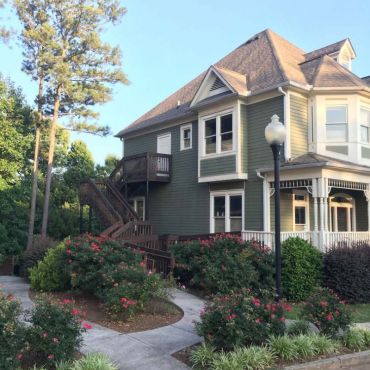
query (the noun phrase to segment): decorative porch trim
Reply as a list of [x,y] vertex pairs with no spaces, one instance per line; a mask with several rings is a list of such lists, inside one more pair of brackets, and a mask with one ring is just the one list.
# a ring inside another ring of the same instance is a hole
[[[312,179],[302,179],[298,180],[289,180],[281,181],[280,184],[280,188],[283,189],[303,188],[313,187],[312,186]],[[274,187],[274,183],[272,182],[270,182],[270,188],[273,189]]]
[[365,183],[355,182],[343,180],[329,179],[329,186],[337,188],[345,189],[350,190],[361,190],[366,191],[368,187],[368,184]]

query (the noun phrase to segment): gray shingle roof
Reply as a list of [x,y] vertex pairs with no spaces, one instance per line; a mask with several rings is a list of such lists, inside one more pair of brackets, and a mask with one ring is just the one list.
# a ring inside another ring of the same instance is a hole
[[[239,95],[256,94],[261,91],[273,88],[280,84],[292,81],[305,86],[313,85],[317,87],[351,87],[368,86],[367,81],[362,80],[340,65],[327,55],[339,50],[347,40],[342,41],[308,53],[292,44],[272,31],[268,29],[255,35],[216,63],[213,66],[233,88]],[[161,123],[178,119],[186,119],[195,114],[189,106],[199,88],[207,72],[205,71],[135,121],[115,136],[121,137],[138,130],[144,129]]]

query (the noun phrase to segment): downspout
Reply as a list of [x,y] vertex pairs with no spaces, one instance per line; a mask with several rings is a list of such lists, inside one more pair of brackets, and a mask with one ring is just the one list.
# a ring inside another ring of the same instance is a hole
[[284,123],[286,127],[286,139],[284,145],[284,153],[285,161],[288,161],[291,157],[291,150],[290,129],[290,103],[289,94],[285,91],[284,91],[282,87],[278,87],[278,91],[284,95]]
[[257,176],[263,180],[263,228],[265,232],[270,232],[270,199],[269,184],[265,175],[264,177],[259,170],[256,170],[256,172]]

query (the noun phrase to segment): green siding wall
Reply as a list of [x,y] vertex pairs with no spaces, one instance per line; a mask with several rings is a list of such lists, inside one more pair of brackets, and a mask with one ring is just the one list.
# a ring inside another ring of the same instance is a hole
[[167,132],[171,132],[172,172],[172,179],[170,183],[151,183],[149,195],[149,219],[154,227],[154,232],[158,234],[179,234],[184,235],[188,234],[209,233],[209,193],[208,184],[198,184],[198,165],[197,160],[198,150],[197,123],[194,121],[192,130],[193,140],[193,146],[191,150],[180,151],[180,126],[179,126],[134,138],[130,139],[126,139],[124,147],[126,156],[140,153],[148,151],[156,152],[157,148],[157,135]]
[[291,154],[292,158],[299,156],[308,152],[308,103],[307,99],[299,97],[295,95],[290,95],[290,124],[291,146]]
[[241,168],[243,173],[247,173],[248,169],[248,150],[247,143],[248,139],[247,134],[247,105],[241,103],[240,108],[240,121],[241,149],[240,147],[241,155]]
[[248,181],[246,182],[245,205],[245,226],[246,230],[263,230],[263,181],[256,175],[256,169],[261,168],[265,168],[273,165],[273,161],[271,149],[265,140],[264,131],[267,124],[271,121],[271,117],[276,113],[282,122],[284,119],[284,101],[283,96],[263,101],[262,102],[247,106],[247,127],[246,140],[248,151]]
[[236,155],[230,155],[209,159],[205,159],[200,161],[200,177],[214,176],[235,173],[236,171]]

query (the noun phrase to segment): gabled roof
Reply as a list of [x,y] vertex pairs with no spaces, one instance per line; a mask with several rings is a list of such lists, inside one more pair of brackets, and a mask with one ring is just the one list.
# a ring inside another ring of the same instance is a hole
[[[253,95],[275,88],[284,84],[295,83],[307,89],[314,87],[351,87],[368,86],[366,81],[359,78],[333,60],[327,55],[338,51],[348,40],[344,40],[320,49],[308,53],[292,44],[272,31],[268,29],[255,35],[216,63],[211,66],[222,78],[234,93],[242,96]],[[120,137],[130,133],[166,122],[195,116],[196,112],[189,106],[199,90],[208,70],[202,73],[163,101],[116,135]]]
[[369,87],[370,85],[370,76],[365,76],[367,77],[362,77],[362,79]]

